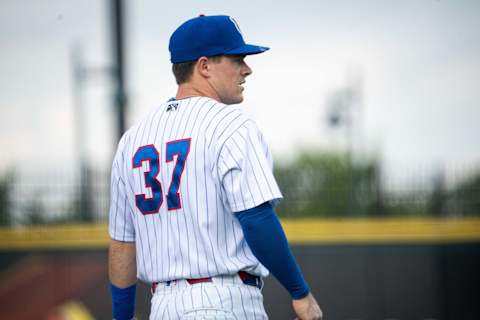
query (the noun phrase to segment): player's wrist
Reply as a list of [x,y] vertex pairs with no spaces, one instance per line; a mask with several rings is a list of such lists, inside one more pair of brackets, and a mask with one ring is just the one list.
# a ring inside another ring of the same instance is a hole
[[111,283],[110,284],[111,295],[112,301],[112,311],[113,319],[118,320],[130,320],[134,319],[134,315],[136,292],[136,284],[131,285],[130,287],[124,288],[120,288]]
[[292,298],[292,300],[302,300],[308,298],[310,294],[310,291],[308,287],[307,288],[307,289],[303,291],[299,291],[294,293],[295,294],[291,294]]
[[292,294],[292,300],[302,300],[309,299],[307,298],[311,295],[310,290],[308,290],[306,291],[301,293],[297,293],[294,297]]

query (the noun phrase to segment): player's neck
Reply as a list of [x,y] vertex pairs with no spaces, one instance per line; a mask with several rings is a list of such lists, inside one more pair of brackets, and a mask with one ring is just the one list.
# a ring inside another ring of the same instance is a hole
[[176,96],[175,98],[178,100],[197,96],[208,97],[213,99],[219,101],[219,99],[215,91],[213,90],[208,90],[211,88],[207,87],[204,87],[192,85],[191,83],[184,83],[180,85],[179,85]]

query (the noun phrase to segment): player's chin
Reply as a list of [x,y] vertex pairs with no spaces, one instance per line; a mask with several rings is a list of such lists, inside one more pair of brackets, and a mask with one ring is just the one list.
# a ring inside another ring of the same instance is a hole
[[243,102],[244,98],[242,93],[240,93],[234,96],[230,96],[228,99],[224,99],[227,101],[222,102],[228,105],[234,104],[238,104],[242,102]]
[[240,91],[238,93],[236,97],[238,102],[236,103],[239,103],[243,102],[244,98],[243,94],[244,88],[242,87],[240,87]]
[[235,104],[239,104],[239,103],[243,102],[244,99],[242,94],[240,94],[237,98]]

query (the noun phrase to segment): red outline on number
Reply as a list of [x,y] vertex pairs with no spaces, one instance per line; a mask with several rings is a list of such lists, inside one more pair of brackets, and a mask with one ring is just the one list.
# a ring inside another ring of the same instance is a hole
[[179,201],[179,206],[177,207],[172,208],[168,208],[168,200],[167,203],[167,207],[168,211],[171,211],[181,209],[182,207],[179,190],[180,190],[181,183],[183,172],[185,168],[187,159],[189,154],[191,142],[191,138],[185,138],[187,139],[183,139],[175,140],[167,142],[165,151],[166,157],[165,156],[167,164],[168,163],[174,160],[176,155],[177,157],[171,177],[171,181],[165,197],[168,197],[169,192],[172,186],[175,169],[178,163],[178,157],[179,153],[173,153],[172,155],[172,159],[170,160],[167,159],[167,153],[168,145],[172,143],[180,142],[184,141],[188,141],[188,148],[186,154],[185,153],[184,165],[179,175],[179,182],[177,190],[176,195],[178,195]]
[[[154,179],[159,183],[162,196],[160,198],[160,203],[156,211],[149,211],[143,212],[141,208],[139,208],[135,200],[135,204],[138,210],[144,215],[154,214],[158,214],[163,203],[163,189],[161,183],[157,178],[160,173],[160,154],[156,148],[154,144],[150,144],[139,147],[132,158],[132,168],[141,168],[144,161],[148,161],[150,170],[144,172],[144,181],[146,181],[146,176],[147,172],[151,172],[151,160],[147,158],[142,158],[140,161],[140,165],[135,166],[134,160],[137,154],[141,149],[149,147],[153,147],[154,151],[157,153],[158,165],[158,172]],[[147,198],[145,193],[143,194],[135,194],[135,198],[142,195],[145,200],[150,200],[154,199],[153,193],[154,193],[151,187],[146,186],[146,182],[145,183],[145,187],[150,188],[152,196]]]

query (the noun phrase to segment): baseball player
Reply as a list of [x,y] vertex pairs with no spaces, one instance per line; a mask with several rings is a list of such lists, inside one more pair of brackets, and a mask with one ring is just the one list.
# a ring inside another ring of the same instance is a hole
[[300,320],[321,319],[322,313],[305,280],[289,248],[285,235],[273,209],[282,197],[272,172],[272,156],[258,127],[237,104],[242,102],[245,79],[253,72],[244,60],[245,56],[264,52],[269,48],[245,43],[237,23],[230,16],[207,16],[201,15],[182,24],[171,36],[169,46],[173,71],[178,87],[177,95],[153,110],[135,126],[126,132],[119,143],[112,168],[109,232],[111,239],[109,254],[109,271],[114,320],[133,319],[135,303],[135,285],[137,278],[152,284],[152,294],[150,319],[267,319],[261,292],[264,278],[271,272],[291,294],[293,309]]

